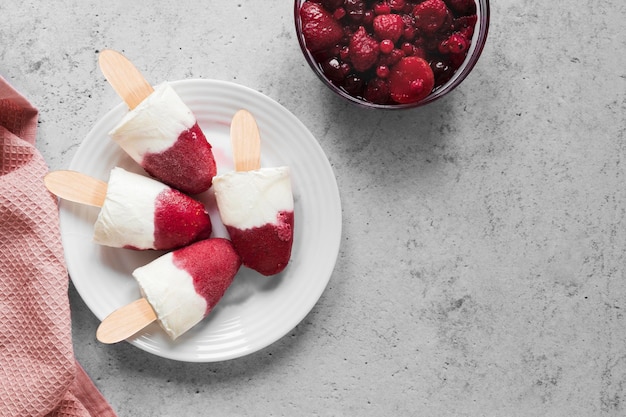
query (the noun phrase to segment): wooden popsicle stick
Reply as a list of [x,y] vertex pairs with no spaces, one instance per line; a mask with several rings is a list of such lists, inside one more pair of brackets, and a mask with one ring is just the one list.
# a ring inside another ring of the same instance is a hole
[[125,56],[118,52],[110,49],[105,49],[99,53],[99,65],[102,72],[107,80],[116,92],[125,102],[131,110],[133,109],[154,91],[153,87],[147,81],[139,71]]
[[249,111],[242,109],[237,112],[233,117],[230,129],[230,134],[236,171],[246,171],[255,170],[260,168],[260,135],[257,123],[254,117]]
[[114,311],[103,320],[99,326],[96,333],[96,339],[103,343],[110,344],[120,342],[132,336],[153,322],[157,319],[156,315],[153,309],[145,298],[141,298],[133,302]]
[[98,179],[88,176],[79,172],[67,170],[49,172],[44,178],[44,184],[49,191],[61,198],[71,201],[101,208],[104,202],[107,190],[107,183]]

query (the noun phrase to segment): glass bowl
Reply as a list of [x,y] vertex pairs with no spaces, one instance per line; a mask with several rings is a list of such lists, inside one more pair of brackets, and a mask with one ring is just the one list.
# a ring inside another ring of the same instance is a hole
[[383,109],[406,109],[419,107],[432,102],[446,95],[458,86],[471,72],[478,60],[484,47],[487,37],[489,25],[490,13],[489,0],[475,0],[476,6],[476,15],[477,19],[470,45],[464,60],[454,73],[451,78],[442,85],[433,89],[428,96],[416,102],[401,104],[379,104],[368,101],[362,98],[350,95],[345,89],[332,82],[324,73],[320,65],[307,47],[303,33],[300,15],[300,9],[305,0],[294,0],[294,18],[297,37],[304,57],[310,67],[323,83],[336,94],[352,103],[366,108]]

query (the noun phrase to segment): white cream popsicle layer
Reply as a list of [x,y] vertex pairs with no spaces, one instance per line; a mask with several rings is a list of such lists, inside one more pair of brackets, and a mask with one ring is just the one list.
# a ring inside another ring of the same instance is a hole
[[116,127],[108,133],[111,137],[129,156],[143,167],[150,175],[171,186],[189,194],[197,194],[208,189],[216,172],[216,166],[211,146],[199,127],[195,116],[174,90],[169,83],[162,83],[155,87],[154,92],[137,106],[126,114]]
[[235,248],[241,257],[244,265],[255,270],[264,275],[274,275],[285,268],[290,258],[293,239],[294,215],[294,206],[289,167],[283,166],[247,171],[230,172],[214,178],[214,190],[221,219],[227,230]]
[[94,241],[99,244],[113,247],[139,249],[139,250],[152,249],[164,250],[177,248],[197,240],[209,237],[212,228],[209,216],[202,203],[153,179],[116,167],[111,170],[104,202],[94,226]]
[[153,93],[132,110],[126,114],[116,127],[108,133],[135,161],[141,162],[147,153],[160,153],[171,147],[177,139],[181,132],[191,128],[197,122],[194,115],[168,83],[163,83],[156,86]]
[[289,166],[271,167],[248,171],[236,171],[225,173],[214,178],[214,190],[222,222],[227,225],[244,230],[269,224],[276,223],[277,212],[285,211],[292,212],[294,207]]
[[175,339],[193,327],[212,311],[230,285],[242,262],[228,239],[212,238],[197,242],[191,245],[164,255],[144,266],[136,269],[133,274],[139,285],[143,297],[149,302],[156,314],[158,322],[171,338]]
[[110,173],[105,200],[94,226],[94,241],[99,244],[115,247],[121,247],[130,246],[138,248],[153,248],[155,227],[154,223],[155,201],[160,193],[169,189],[169,187],[159,182],[143,176],[129,172],[116,166]]
[[139,285],[143,297],[147,299],[157,315],[158,320],[161,326],[171,338],[175,339],[199,322],[204,318],[207,308],[207,301],[197,293],[194,287],[192,274],[175,266],[171,252],[158,258],[146,266],[137,269],[132,273]]

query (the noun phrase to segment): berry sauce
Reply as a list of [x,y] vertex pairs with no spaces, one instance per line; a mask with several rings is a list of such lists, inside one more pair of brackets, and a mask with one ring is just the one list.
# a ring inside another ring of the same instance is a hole
[[280,211],[277,216],[277,223],[269,223],[259,227],[242,230],[227,225],[227,229],[234,246],[241,257],[244,265],[264,275],[268,276],[276,274],[280,272],[286,267],[291,255],[291,251],[293,239],[294,215],[293,211]]
[[155,224],[154,239],[154,245],[156,250],[164,250],[182,247],[198,240],[209,238],[212,230],[212,226],[210,218],[203,204],[198,201],[192,199],[181,192],[173,189],[161,192],[157,197],[155,203],[154,226]]
[[319,67],[329,81],[355,98],[378,104],[402,104],[421,101],[446,83],[464,62],[471,44],[477,19],[477,7],[474,0],[307,0],[302,3],[299,12],[305,44]]
[[211,186],[213,177],[217,174],[217,170],[211,146],[196,122],[191,128],[181,133],[175,143],[169,148],[162,152],[145,154],[141,164],[148,174],[160,180],[165,184],[189,194],[196,194],[206,191]]

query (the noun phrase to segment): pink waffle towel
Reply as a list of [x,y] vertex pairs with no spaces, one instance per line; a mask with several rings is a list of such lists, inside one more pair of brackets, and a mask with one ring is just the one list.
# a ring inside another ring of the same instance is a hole
[[115,417],[114,412],[79,364],[74,359],[71,334],[71,321],[68,296],[68,278],[60,236],[57,201],[45,188],[43,178],[48,169],[44,159],[34,146],[37,127],[38,111],[0,76],[0,416],[20,416]]

